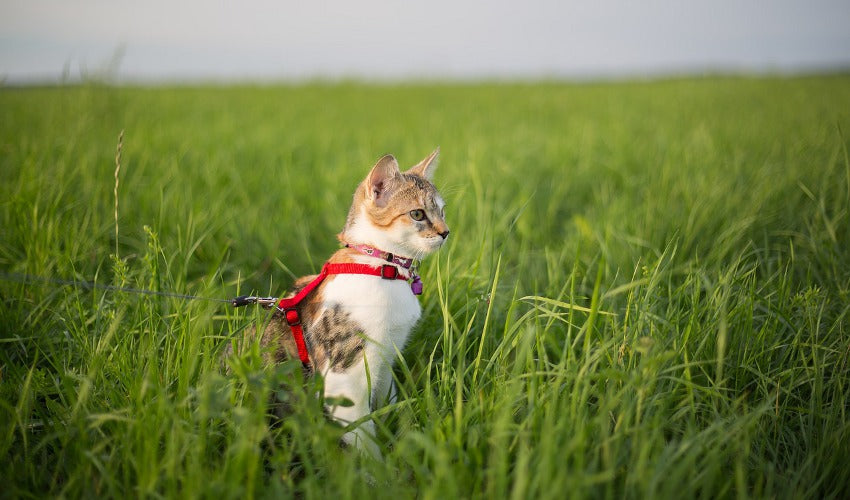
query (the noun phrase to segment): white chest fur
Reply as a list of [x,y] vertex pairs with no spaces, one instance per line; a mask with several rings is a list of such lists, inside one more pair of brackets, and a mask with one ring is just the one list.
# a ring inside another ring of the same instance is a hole
[[[339,304],[363,330],[364,340],[363,357],[341,373],[320,366],[325,375],[325,396],[340,396],[350,399],[353,403],[352,407],[338,406],[330,409],[333,418],[343,423],[355,421],[384,404],[390,396],[392,385],[392,367],[397,354],[403,349],[411,330],[420,316],[421,309],[407,282],[399,280],[385,280],[374,276],[354,275],[338,275],[321,291],[326,309]],[[368,448],[373,455],[377,453],[375,445],[368,436],[374,436],[374,423],[369,421],[343,437],[347,442]]]
[[401,350],[404,346],[411,330],[420,317],[421,311],[417,298],[413,295],[407,282],[399,280],[385,280],[374,276],[354,275],[338,275],[323,289],[323,299],[326,306],[341,305],[354,321],[364,329],[363,333],[367,338],[367,354],[371,353],[389,355],[389,362],[395,357],[395,349]]
[[[413,327],[421,314],[419,302],[411,291],[408,283],[400,280],[385,280],[375,276],[361,275],[336,275],[322,290],[323,303],[328,310],[339,304],[362,330],[364,337],[364,357],[342,372],[333,371],[325,367],[319,367],[325,377],[325,397],[340,396],[352,400],[353,406],[336,406],[328,409],[334,419],[345,424],[358,420],[381,405],[388,398],[392,384],[392,366],[398,352],[402,350]],[[374,422],[366,421],[343,437],[345,441],[367,451],[374,456],[380,455],[374,440]]]

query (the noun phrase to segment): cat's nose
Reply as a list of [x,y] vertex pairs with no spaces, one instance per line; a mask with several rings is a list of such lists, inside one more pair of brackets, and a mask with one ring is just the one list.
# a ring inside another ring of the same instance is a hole
[[447,228],[444,232],[438,233],[444,240],[447,238],[450,232]]

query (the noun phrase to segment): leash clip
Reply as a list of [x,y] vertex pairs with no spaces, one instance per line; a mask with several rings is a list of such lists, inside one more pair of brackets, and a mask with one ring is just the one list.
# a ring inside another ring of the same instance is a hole
[[257,304],[267,309],[276,305],[278,299],[274,297],[243,296],[238,296],[230,300],[231,305],[236,308],[252,304]]

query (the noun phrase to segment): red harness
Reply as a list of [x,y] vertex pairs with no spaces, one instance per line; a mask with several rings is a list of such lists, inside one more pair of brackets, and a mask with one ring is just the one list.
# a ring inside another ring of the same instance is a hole
[[296,344],[300,360],[304,366],[309,366],[309,356],[303,333],[300,316],[297,307],[300,302],[305,298],[329,275],[342,274],[356,274],[377,276],[387,280],[402,280],[407,281],[409,278],[399,273],[398,267],[388,264],[376,267],[367,264],[351,263],[344,263],[340,264],[326,263],[317,277],[292,297],[280,299],[277,306],[282,312],[287,323],[290,327]]

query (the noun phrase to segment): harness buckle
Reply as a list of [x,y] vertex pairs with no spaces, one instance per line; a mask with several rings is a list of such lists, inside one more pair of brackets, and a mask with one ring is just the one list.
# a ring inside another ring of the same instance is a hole
[[387,280],[393,280],[397,278],[398,274],[398,269],[392,265],[387,264],[381,266],[381,278]]
[[288,309],[284,309],[283,313],[286,320],[289,326],[297,326],[301,324],[300,316],[296,308],[289,308]]

